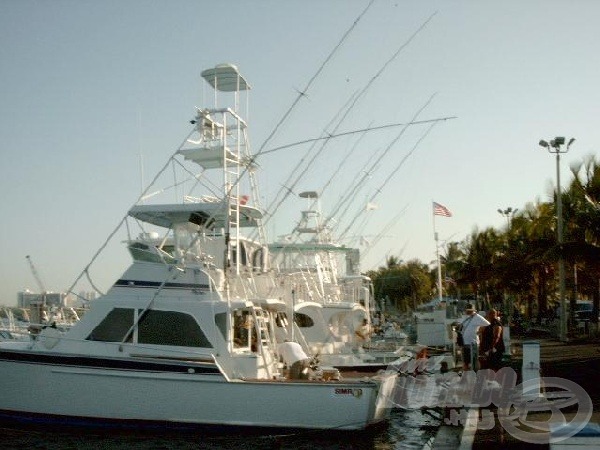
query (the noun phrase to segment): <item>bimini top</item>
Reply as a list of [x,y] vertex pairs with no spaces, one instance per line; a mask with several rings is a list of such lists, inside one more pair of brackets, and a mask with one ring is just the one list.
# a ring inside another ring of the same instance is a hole
[[220,64],[213,68],[205,70],[200,75],[216,90],[227,92],[231,92],[245,90],[250,90],[250,87],[246,81],[241,75],[235,65],[231,64]]
[[[207,203],[167,204],[159,205],[137,205],[131,208],[128,214],[133,217],[144,222],[166,228],[171,228],[175,225],[189,222],[203,227],[207,229],[217,229],[226,227],[227,215],[227,208],[224,202],[209,202]],[[254,227],[258,226],[258,221],[263,215],[261,211],[256,208],[246,205],[239,205],[239,227]]]

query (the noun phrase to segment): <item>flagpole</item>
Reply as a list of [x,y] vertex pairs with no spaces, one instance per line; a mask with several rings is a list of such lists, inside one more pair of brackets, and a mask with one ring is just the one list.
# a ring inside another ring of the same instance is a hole
[[438,290],[440,298],[440,302],[443,300],[442,295],[442,265],[440,261],[440,254],[437,231],[435,231],[435,215],[433,218],[433,234],[435,238],[435,257],[437,258],[438,268]]
[[436,252],[438,275],[438,288],[440,303],[443,299],[442,286],[442,281],[441,264],[439,252],[439,243],[438,234],[435,227],[435,216],[440,215],[446,217],[452,217],[452,213],[444,206],[438,203],[432,201],[433,218],[433,222],[434,236],[436,247]]
[[440,303],[443,299],[442,288],[441,269],[441,265],[439,253],[439,249],[438,234],[436,230],[435,221],[435,212],[434,203],[432,199],[433,227],[435,244],[436,249],[437,271],[437,277],[438,291]]

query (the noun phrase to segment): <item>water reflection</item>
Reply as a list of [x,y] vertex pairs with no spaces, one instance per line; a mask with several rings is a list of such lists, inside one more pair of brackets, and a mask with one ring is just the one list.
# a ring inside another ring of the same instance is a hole
[[244,436],[228,436],[210,437],[194,434],[160,436],[134,433],[122,434],[66,432],[51,430],[30,430],[2,429],[2,449],[38,448],[67,449],[120,449],[125,450],[148,449],[181,449],[230,450],[255,449],[310,450],[322,449],[326,450],[353,449],[369,450],[420,449],[435,436],[440,421],[419,411],[408,411],[396,409],[391,412],[391,418],[388,424],[361,432],[310,432],[288,435],[254,437]]

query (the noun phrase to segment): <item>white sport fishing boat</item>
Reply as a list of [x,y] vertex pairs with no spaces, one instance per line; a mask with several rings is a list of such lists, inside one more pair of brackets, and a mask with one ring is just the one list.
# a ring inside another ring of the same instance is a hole
[[[283,308],[281,299],[261,297],[258,287],[273,284],[274,277],[265,268],[267,247],[244,237],[241,230],[259,226],[262,212],[242,195],[241,184],[252,162],[246,139],[246,124],[237,111],[240,92],[250,88],[235,66],[222,64],[201,74],[215,90],[215,108],[198,110],[191,136],[173,157],[200,165],[204,172],[218,170],[220,181],[212,195],[179,204],[139,204],[131,208],[128,216],[145,227],[159,227],[165,237],[156,245],[156,232],[147,232],[127,243],[134,262],[103,296],[91,302],[90,310],[64,334],[51,327],[44,328],[35,340],[26,342],[0,341],[0,420],[25,424],[32,424],[165,430],[196,429],[221,430],[239,426],[254,431],[302,429],[358,430],[388,419],[397,374],[391,372],[356,380],[286,379],[280,362],[275,339],[276,315]],[[217,93],[234,98],[235,108],[217,108]]]
[[299,197],[307,199],[308,207],[301,212],[301,218],[293,232],[279,241],[269,245],[270,265],[276,269],[279,278],[277,284],[282,290],[281,298],[286,302],[288,315],[293,316],[312,354],[318,355],[319,362],[325,367],[332,366],[343,373],[354,372],[373,373],[385,369],[391,364],[398,364],[413,357],[402,348],[370,351],[371,341],[360,338],[358,334],[366,320],[367,328],[371,328],[373,290],[370,278],[359,273],[359,250],[336,243],[332,237],[332,233],[323,221],[319,203],[319,194],[313,190],[299,193]]

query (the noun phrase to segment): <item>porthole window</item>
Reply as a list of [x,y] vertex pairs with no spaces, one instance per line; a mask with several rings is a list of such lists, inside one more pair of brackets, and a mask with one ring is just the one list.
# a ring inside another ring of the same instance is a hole
[[299,313],[295,313],[294,316],[294,320],[297,325],[301,328],[306,328],[314,326],[314,322],[312,318],[309,316],[305,314]]

